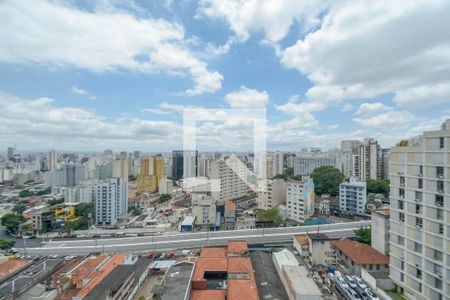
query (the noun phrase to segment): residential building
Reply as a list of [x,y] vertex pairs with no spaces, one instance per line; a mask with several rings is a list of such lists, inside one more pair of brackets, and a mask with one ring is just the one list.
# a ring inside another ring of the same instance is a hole
[[391,148],[390,175],[390,276],[400,291],[409,299],[449,299],[450,291],[449,277],[450,271],[450,138],[450,119],[446,119],[440,130],[424,132],[421,136],[402,141],[395,147]]
[[129,159],[125,156],[126,157],[121,157],[117,159],[115,159],[112,163],[112,177],[118,177],[122,178],[125,182],[128,182],[129,168]]
[[202,157],[198,158],[198,165],[197,176],[200,177],[207,177],[209,176],[210,164],[210,159],[206,157]]
[[360,182],[350,178],[350,182],[344,182],[339,185],[339,200],[340,212],[348,214],[364,215],[366,202],[366,182]]
[[359,179],[360,177],[360,152],[361,142],[357,140],[345,140],[341,142],[341,165],[342,163],[341,171],[345,177]]
[[314,154],[311,153],[307,154],[303,154],[299,155],[294,158],[294,176],[307,176],[311,175],[314,170],[315,169],[322,166],[331,166],[336,167],[336,157],[329,156],[325,154]]
[[45,172],[44,175],[44,187],[63,186],[77,186],[80,182],[85,180],[85,166],[69,165],[64,165],[61,169],[53,171]]
[[287,182],[282,179],[276,179],[272,180],[267,180],[266,187],[268,188],[258,192],[258,208],[263,209],[268,209],[273,208],[286,203]]
[[389,229],[390,231],[389,221],[390,213],[389,209],[383,209],[379,210],[372,211],[371,216],[371,246],[376,250],[385,255],[389,255]]
[[158,190],[159,194],[172,194],[173,190],[173,180],[167,178],[167,176],[163,176],[159,181]]
[[293,220],[300,222],[303,222],[310,218],[314,213],[314,186],[313,179],[309,177],[303,181],[292,180],[287,183],[287,218]]
[[14,160],[14,152],[15,152],[13,147],[8,147],[7,150],[6,158],[11,161]]
[[279,151],[272,153],[272,159],[273,163],[272,172],[272,177],[278,175],[283,174],[284,172],[284,156],[283,152],[277,152]]
[[191,292],[191,282],[195,267],[195,263],[187,261],[182,261],[177,263],[170,267],[170,268],[165,275],[165,278],[163,283],[155,289],[161,300],[173,300],[177,299],[182,300],[190,300]]
[[196,221],[196,224],[206,228],[209,228],[215,224],[216,212],[216,201],[211,197],[211,193],[205,192],[194,192],[191,194],[192,200],[192,211]]
[[142,193],[146,192],[149,193],[154,193],[158,191],[159,183],[164,176],[164,163],[163,159],[159,156],[151,156],[153,157],[142,158],[140,164],[140,172],[136,180],[137,192]]
[[122,178],[111,178],[94,185],[92,190],[95,204],[95,223],[98,225],[117,225],[118,219],[127,215],[128,207],[128,185]]
[[111,162],[103,162],[95,167],[95,171],[94,173],[95,178],[99,179],[100,180],[105,180],[113,177],[113,163]]
[[382,149],[381,152],[381,179],[389,179],[389,169],[390,153],[390,149]]
[[246,182],[248,170],[246,166],[242,163],[240,159],[235,156],[231,156],[230,158],[225,158],[223,157],[217,160],[211,161],[210,178],[212,180],[220,180],[220,191],[214,190],[212,193],[214,198],[223,204],[227,200],[231,200],[247,196],[248,186]]
[[198,155],[198,150],[174,150],[172,153],[172,162],[173,160],[172,166],[173,170],[172,175],[176,181],[183,178],[197,177]]
[[381,272],[387,272],[389,269],[389,257],[379,252],[368,245],[356,241],[348,240],[335,240],[330,242],[332,246],[332,249],[336,254],[337,265],[351,274],[360,276],[363,268],[372,273]]
[[301,257],[305,260],[309,259],[309,254],[310,256],[309,249],[309,243],[308,236],[306,235],[294,235],[293,240],[293,247],[297,250]]
[[50,150],[48,153],[48,157],[47,161],[48,169],[49,171],[53,171],[57,170],[57,154],[55,150]]
[[225,221],[225,230],[234,230],[236,225],[236,207],[234,203],[230,200],[227,200],[225,203],[224,219]]
[[382,175],[381,160],[381,149],[378,143],[375,139],[371,138],[365,138],[362,143],[360,147],[360,160],[359,164],[360,168],[360,180],[365,181],[371,179],[375,180],[380,179]]

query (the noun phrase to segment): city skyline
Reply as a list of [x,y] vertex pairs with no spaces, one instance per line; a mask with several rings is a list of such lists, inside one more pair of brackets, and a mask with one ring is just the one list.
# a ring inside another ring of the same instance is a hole
[[[0,30],[0,144],[5,148],[14,145],[25,151],[102,151],[106,149],[163,152],[182,148],[182,108],[265,108],[267,112],[268,132],[268,150],[297,151],[304,147],[338,148],[341,140],[374,137],[384,149],[394,146],[397,142],[436,128],[450,115],[449,100],[448,33],[442,31],[449,23],[446,13],[450,5],[443,1],[406,3],[401,5],[394,3],[310,2],[288,1],[249,1],[244,4],[233,1],[214,1],[184,2],[161,1],[144,4],[133,1],[73,1],[49,2],[5,1],[0,4],[0,15],[5,24]],[[198,139],[199,151],[213,151],[220,149],[247,151],[250,147],[251,125],[228,120],[224,122],[201,122]],[[418,34],[424,38],[420,43],[416,41]]]

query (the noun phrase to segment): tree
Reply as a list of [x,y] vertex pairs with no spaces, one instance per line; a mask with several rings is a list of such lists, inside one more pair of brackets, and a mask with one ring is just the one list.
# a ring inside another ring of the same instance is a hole
[[258,221],[272,222],[277,225],[281,224],[282,220],[282,219],[277,209],[275,208],[270,208],[272,209],[264,210],[260,210],[257,212],[257,216],[256,216]]
[[20,204],[16,204],[13,208],[12,211],[17,214],[19,215],[23,215],[22,214],[27,208],[28,207],[24,204],[18,203]]
[[168,201],[173,198],[172,197],[170,194],[169,194],[161,194],[158,200],[159,203],[163,203]]
[[35,194],[28,189],[26,189],[19,192],[19,197],[25,198],[23,197],[29,197],[34,195]]
[[0,240],[0,249],[3,250],[11,249],[15,245],[15,241],[13,240]]
[[90,213],[92,213],[94,208],[93,205],[93,203],[81,203],[75,206],[75,212],[76,216],[88,217]]
[[17,233],[20,225],[21,224],[25,222],[25,218],[21,215],[19,215],[12,213],[8,213],[1,217],[1,224],[7,228],[11,233]]
[[33,229],[32,228],[31,224],[24,223],[26,224],[22,224],[20,225],[20,229],[22,236],[25,233],[29,232]]
[[46,202],[51,206],[54,206],[55,205],[64,203],[64,198],[59,198],[61,199],[51,199]]
[[354,231],[354,233],[356,237],[360,242],[370,245],[371,243],[371,227],[362,227],[362,226],[360,227]]
[[338,195],[339,189],[339,184],[344,181],[344,175],[336,168],[332,166],[320,166],[322,167],[315,168],[311,176],[313,179],[315,187],[315,191],[316,195],[329,194],[332,196]]
[[382,194],[386,197],[390,196],[389,195],[390,189],[389,184],[390,184],[389,180],[374,180],[370,179],[368,180],[367,181],[367,193],[377,193]]
[[132,215],[135,216],[141,215],[142,211],[140,208],[132,208],[131,211]]
[[294,176],[294,172],[293,167],[287,167],[284,172],[284,176],[285,175],[288,177],[292,177]]
[[66,231],[70,232],[76,230],[84,230],[88,229],[89,226],[87,217],[81,217],[79,218],[71,221],[67,221],[65,224],[65,227]]
[[128,177],[128,179],[131,183],[132,182],[136,180],[136,177],[135,176],[130,174]]
[[42,195],[46,195],[51,193],[51,187],[49,187],[43,190],[37,191],[39,192],[37,192],[33,194],[39,196]]

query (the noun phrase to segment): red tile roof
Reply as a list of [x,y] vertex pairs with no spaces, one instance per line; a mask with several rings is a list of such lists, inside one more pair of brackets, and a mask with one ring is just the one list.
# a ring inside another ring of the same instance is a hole
[[305,235],[295,235],[294,238],[302,245],[308,244],[308,237]]
[[234,210],[236,209],[235,205],[231,200],[227,200],[226,202],[226,206],[225,209],[228,210]]
[[246,241],[229,241],[228,244],[227,249],[228,255],[232,254],[241,256],[243,253],[248,251],[248,246]]
[[253,278],[253,271],[250,258],[246,257],[230,257],[229,256],[227,265],[229,274],[248,274],[249,278]]
[[0,263],[0,279],[2,279],[19,270],[20,270],[32,262],[29,260],[24,260],[16,259],[14,260],[8,260],[2,263]]
[[211,247],[211,248],[206,247],[201,249],[200,258],[219,258],[226,257],[226,248],[215,247]]
[[254,280],[237,280],[231,279],[233,280],[228,280],[228,291],[227,300],[259,300],[258,292],[256,284]]
[[192,281],[196,281],[203,280],[205,271],[222,271],[226,272],[227,270],[227,258],[223,257],[224,258],[200,258],[197,262],[194,273],[192,279]]
[[192,290],[191,293],[190,300],[225,300],[225,291],[223,290]]
[[345,254],[348,258],[357,264],[361,265],[364,264],[389,264],[389,257],[382,254],[373,248],[366,244],[360,243],[356,241],[346,240],[338,240],[332,241],[330,243]]

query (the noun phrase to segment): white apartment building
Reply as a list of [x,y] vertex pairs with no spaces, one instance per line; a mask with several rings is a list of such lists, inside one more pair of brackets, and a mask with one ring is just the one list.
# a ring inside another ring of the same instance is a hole
[[220,180],[220,192],[216,191],[212,191],[213,198],[223,203],[227,200],[231,200],[246,196],[248,191],[248,186],[245,181],[249,172],[247,168],[236,156],[232,156],[227,159],[222,158],[211,162],[210,175],[210,179],[215,180]]
[[304,222],[312,216],[314,212],[314,184],[312,178],[308,178],[304,181],[291,180],[287,184],[287,218],[293,220],[300,222]]
[[192,200],[192,212],[195,219],[197,225],[206,226],[210,226],[215,224],[216,210],[216,201],[212,198],[210,193],[206,192],[194,192],[191,194]]
[[284,157],[283,152],[278,152],[278,151],[272,153],[272,177],[277,176],[275,175],[283,174],[284,172]]
[[44,187],[61,186],[75,186],[86,179],[86,174],[84,166],[70,165],[64,165],[61,169],[53,171],[45,172],[44,175]]
[[381,149],[378,143],[375,139],[371,138],[365,138],[362,143],[360,147],[360,160],[359,164],[360,168],[360,180],[366,181],[370,179],[374,179],[374,180],[382,178],[382,170]]
[[360,152],[361,142],[357,140],[345,140],[341,142],[341,166],[342,164],[341,170],[344,175],[349,178],[353,178],[360,179]]
[[350,178],[350,182],[344,182],[339,185],[339,203],[340,211],[348,214],[352,214],[363,215],[365,210],[366,200],[366,182],[360,182]]
[[128,185],[122,178],[111,178],[94,185],[92,190],[95,206],[95,223],[98,225],[113,225],[117,224],[119,218],[126,216],[128,208]]
[[302,176],[307,176],[311,175],[315,168],[323,166],[336,166],[336,157],[325,155],[327,154],[301,154],[301,155],[294,157],[293,165],[294,171],[294,175],[297,176],[301,175]]
[[210,159],[206,157],[200,157],[198,160],[198,165],[197,176],[200,177],[208,177],[209,175],[210,163]]
[[400,291],[409,299],[432,300],[450,299],[450,132],[450,119],[447,119],[440,130],[424,132],[422,136],[401,142],[391,149],[390,178],[390,203],[391,207],[390,218],[390,276]]

